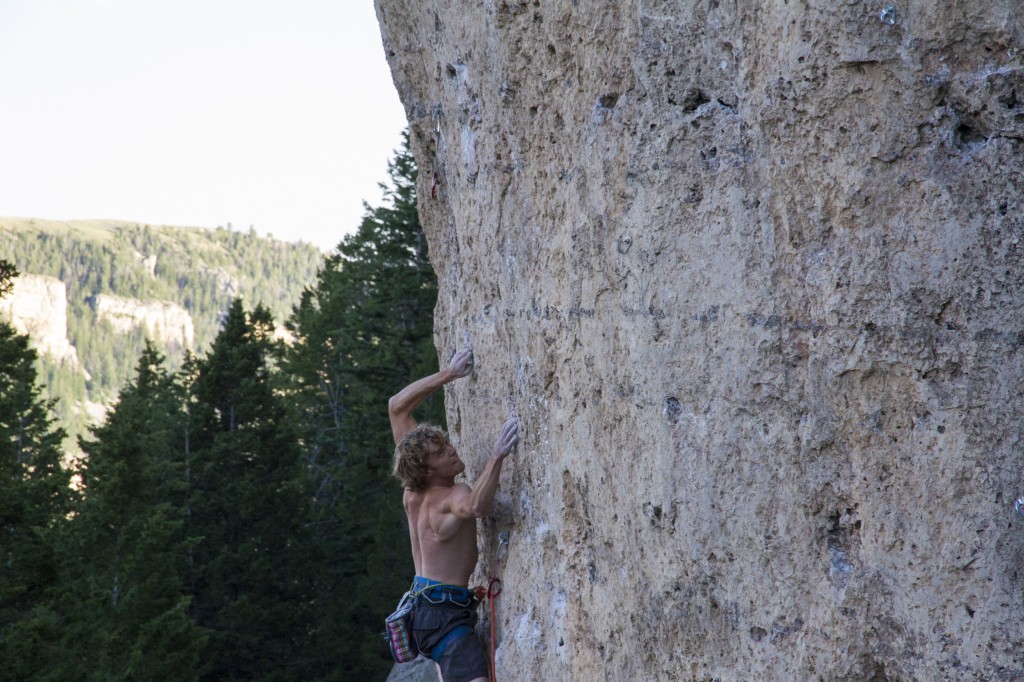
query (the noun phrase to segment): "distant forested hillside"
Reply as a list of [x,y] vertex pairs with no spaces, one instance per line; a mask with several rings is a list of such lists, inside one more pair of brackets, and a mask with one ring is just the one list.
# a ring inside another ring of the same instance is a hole
[[[13,263],[22,275],[35,274],[59,278],[67,288],[67,337],[79,356],[77,367],[41,353],[40,372],[45,394],[58,400],[57,415],[73,437],[82,433],[89,420],[89,404],[109,404],[132,375],[148,334],[144,326],[118,330],[101,318],[95,302],[104,295],[141,302],[153,301],[179,305],[190,314],[195,333],[191,351],[201,352],[209,347],[233,299],[240,296],[250,307],[263,302],[281,325],[299,300],[303,288],[313,282],[324,255],[312,244],[286,242],[222,228],[211,230],[103,221],[57,221],[0,217],[0,257]],[[189,348],[154,340],[174,366],[179,365]]]

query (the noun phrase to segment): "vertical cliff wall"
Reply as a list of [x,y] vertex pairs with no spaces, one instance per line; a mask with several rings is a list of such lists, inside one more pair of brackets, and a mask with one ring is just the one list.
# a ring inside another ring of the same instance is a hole
[[469,335],[478,356],[477,374],[449,388],[450,427],[466,459],[482,456],[508,412],[521,417],[524,440],[502,476],[504,515],[481,526],[482,574],[490,570],[498,529],[511,532],[497,623],[499,677],[504,680],[991,680],[1024,678],[1024,519],[1014,514],[1012,501],[1024,492],[1024,267],[1024,6],[1017,0],[927,2],[671,0],[376,0],[385,47],[409,119],[420,175],[421,214],[441,281],[436,323],[438,350],[446,357]]
[[40,353],[49,356],[55,363],[66,364],[75,369],[79,366],[77,351],[68,339],[67,294],[66,286],[61,280],[43,275],[25,274],[14,279],[12,291],[8,297],[0,298],[0,319],[7,321],[20,333],[29,336],[35,349]]

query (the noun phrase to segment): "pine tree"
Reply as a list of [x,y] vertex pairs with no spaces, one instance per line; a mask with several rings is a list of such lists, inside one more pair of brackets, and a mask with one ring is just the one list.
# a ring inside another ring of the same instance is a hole
[[195,428],[190,509],[190,529],[203,540],[194,550],[196,621],[212,634],[204,656],[203,679],[312,679],[301,651],[309,627],[307,577],[313,549],[308,540],[306,519],[310,496],[300,456],[299,442],[273,378],[274,357],[273,322],[269,312],[261,306],[246,314],[240,300],[235,300],[207,358],[197,363],[192,399]]
[[184,421],[180,390],[166,372],[162,355],[147,341],[138,363],[135,378],[121,390],[119,401],[102,426],[91,429],[92,438],[80,441],[86,460],[80,471],[85,494],[77,512],[67,543],[65,563],[75,567],[64,599],[68,613],[64,646],[75,653],[58,668],[60,678],[97,680],[196,679],[205,636],[191,619],[188,557],[193,540],[187,536],[185,458],[182,425]]
[[[317,534],[330,557],[326,572],[318,577],[321,647],[337,658],[331,662],[345,680],[383,678],[391,663],[380,636],[390,597],[399,597],[413,574],[399,484],[390,476],[393,443],[387,413],[388,398],[414,379],[438,371],[432,333],[437,286],[416,208],[416,168],[406,142],[389,165],[390,187],[385,186],[385,205],[368,209],[357,233],[345,238],[320,271],[316,287],[306,291],[292,319],[292,328],[300,340],[288,355],[287,368],[295,381],[295,404],[302,410],[303,436],[317,484]],[[443,425],[443,403],[438,395],[424,405],[422,419]]]
[[[54,652],[48,643],[56,639],[57,615],[54,609],[56,592],[59,584],[57,553],[61,528],[66,521],[71,502],[70,475],[61,465],[63,432],[54,422],[52,402],[42,399],[35,368],[36,354],[28,345],[28,338],[18,334],[8,323],[0,322],[0,661],[0,679],[22,680],[36,677]],[[17,271],[5,261],[0,261],[0,293],[6,293]]]
[[15,266],[11,263],[5,260],[0,260],[0,299],[9,294],[13,288],[13,280],[18,276],[18,272]]

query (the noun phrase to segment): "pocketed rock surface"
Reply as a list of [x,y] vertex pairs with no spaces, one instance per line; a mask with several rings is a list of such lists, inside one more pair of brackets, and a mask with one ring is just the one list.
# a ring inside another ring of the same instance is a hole
[[449,428],[474,478],[504,418],[518,415],[523,441],[504,469],[496,518],[481,522],[480,582],[493,572],[498,530],[510,531],[495,625],[498,677],[504,680],[1024,680],[1024,518],[1013,513],[1013,500],[1024,494],[1024,5],[1015,0],[886,3],[843,1],[376,0],[384,45],[407,114],[419,170],[420,211],[440,283],[435,336],[444,362],[468,337],[479,361],[473,377],[448,386]]

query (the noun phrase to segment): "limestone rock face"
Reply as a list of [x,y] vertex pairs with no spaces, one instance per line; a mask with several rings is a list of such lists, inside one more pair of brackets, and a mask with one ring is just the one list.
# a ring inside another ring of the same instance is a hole
[[148,336],[168,347],[192,348],[194,340],[194,327],[192,317],[185,308],[172,303],[153,300],[140,300],[99,293],[92,302],[99,321],[110,325],[119,333],[126,333],[135,328],[145,328]]
[[496,623],[498,677],[506,680],[987,680],[1024,678],[1024,521],[1011,506],[1024,491],[1024,194],[1024,5],[1017,0],[954,2],[607,0],[376,0],[385,48],[409,119],[419,170],[420,209],[440,282],[435,334],[444,361],[468,336],[478,357],[476,374],[448,387],[449,426],[474,478],[505,416],[519,415],[523,441],[502,472],[503,517],[481,523],[481,577],[493,571],[497,530],[511,532]]
[[77,351],[68,339],[67,320],[67,290],[63,282],[53,277],[34,274],[25,274],[14,279],[12,291],[9,296],[0,299],[0,312],[20,334],[29,335],[32,345],[38,352],[48,355],[60,363],[69,363],[73,367],[78,367]]

